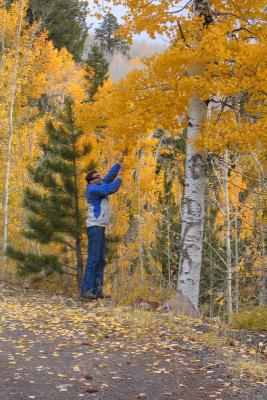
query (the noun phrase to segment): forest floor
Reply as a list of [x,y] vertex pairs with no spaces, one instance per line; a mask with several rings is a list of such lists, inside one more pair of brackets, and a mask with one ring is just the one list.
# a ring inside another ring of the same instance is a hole
[[243,340],[219,334],[220,330],[205,329],[206,325],[201,322],[175,317],[160,313],[113,306],[103,301],[84,303],[73,297],[47,294],[36,290],[19,288],[15,290],[1,283],[0,288],[0,400],[61,400],[91,399],[102,400],[132,400],[136,399],[159,400],[206,400],[210,399],[223,400],[266,400],[266,366],[263,349],[266,342],[266,334],[250,335],[248,340]]

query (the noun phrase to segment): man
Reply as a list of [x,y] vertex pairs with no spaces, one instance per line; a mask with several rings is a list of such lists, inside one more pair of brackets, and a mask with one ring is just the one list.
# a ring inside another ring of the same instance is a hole
[[102,179],[100,175],[96,171],[92,171],[87,174],[86,179],[87,183],[86,194],[88,209],[88,217],[86,222],[88,241],[88,255],[86,267],[80,289],[81,289],[81,297],[87,299],[95,299],[104,297],[102,292],[103,282],[103,278],[105,263],[105,228],[109,225],[110,209],[108,200],[108,196],[118,191],[122,182],[122,173],[121,166],[123,162],[123,154],[117,163],[112,167],[107,175]]

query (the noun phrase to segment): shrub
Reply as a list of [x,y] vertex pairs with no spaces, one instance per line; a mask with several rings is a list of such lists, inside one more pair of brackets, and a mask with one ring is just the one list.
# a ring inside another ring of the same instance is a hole
[[242,329],[246,329],[254,331],[267,330],[267,307],[265,306],[257,306],[255,307],[247,308],[240,311],[241,312],[235,313],[233,315],[233,321],[232,326],[235,328]]
[[121,305],[127,305],[132,306],[137,305],[143,302],[157,302],[160,304],[166,301],[175,292],[156,286],[152,283],[147,280],[142,284],[141,279],[138,274],[134,274],[130,277],[125,276],[121,279],[117,289],[113,289],[112,294],[112,298],[115,303]]

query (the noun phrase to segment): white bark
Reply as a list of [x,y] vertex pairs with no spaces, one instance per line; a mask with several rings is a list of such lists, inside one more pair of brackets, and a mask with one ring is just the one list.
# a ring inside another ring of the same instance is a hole
[[[235,175],[235,194],[236,200],[235,198],[236,203],[235,210],[234,222],[235,232],[235,311],[238,312],[239,310],[239,284],[240,280],[239,271],[239,256],[238,235],[238,206],[237,208],[238,200],[238,192],[237,188],[238,184],[237,179],[237,172]],[[237,169],[237,164],[236,167]]]
[[[196,309],[198,309],[199,295],[200,277],[202,258],[202,248],[205,211],[205,198],[206,184],[205,180],[206,172],[205,158],[203,153],[196,151],[194,146],[194,142],[199,133],[199,126],[203,120],[207,115],[207,106],[205,102],[200,99],[197,93],[189,100],[189,119],[187,137],[185,175],[185,180],[181,237],[181,245],[179,265],[178,284],[178,289],[189,299]],[[208,26],[212,21],[208,0],[193,0],[193,6],[194,14],[198,17],[204,17],[204,25]],[[202,65],[192,65],[191,75],[197,75],[202,69]],[[196,34],[196,41],[193,47],[197,47],[200,39]]]
[[6,29],[6,16],[5,12],[6,10],[6,1],[4,1],[3,6],[3,11],[4,9],[2,24],[1,41],[1,52],[0,69],[0,75],[2,74],[3,62],[5,47]]
[[19,7],[18,25],[17,29],[16,40],[16,46],[12,78],[10,94],[9,115],[8,143],[7,152],[7,158],[5,180],[4,208],[4,217],[3,240],[3,275],[5,275],[6,271],[7,258],[5,254],[8,244],[8,234],[9,200],[9,191],[10,177],[11,167],[12,147],[12,143],[14,127],[13,120],[14,108],[16,91],[17,87],[17,73],[21,34],[23,15],[24,0],[20,0]]
[[142,285],[144,282],[144,265],[143,236],[143,226],[142,228],[143,220],[142,210],[141,197],[141,164],[142,150],[140,150],[138,157],[138,204],[139,224],[139,256],[141,272],[141,279]]
[[117,199],[116,195],[114,196],[113,197],[113,213],[114,217],[112,233],[115,237],[115,248],[113,260],[114,278],[114,288],[116,292],[118,292],[119,284],[119,264],[118,255],[117,228],[117,218],[119,210],[118,211],[118,206]]
[[[214,293],[213,295],[214,287],[214,272],[213,257],[212,248],[213,247],[209,246],[209,253],[210,271],[210,297],[209,310],[209,314],[210,318],[213,318],[214,298]],[[210,222],[208,225],[208,230],[209,238],[208,238],[210,245],[212,241],[211,238],[211,231]]]
[[[238,312],[239,310],[239,289],[240,279],[239,260],[238,231],[238,189],[237,172],[235,174],[235,201],[236,203],[234,217],[234,225],[235,233],[234,237],[235,243],[235,311]],[[236,109],[235,114],[237,125],[239,125],[241,120],[240,109],[240,96],[236,96]],[[235,167],[237,171],[238,170],[238,158],[236,155],[236,163]]]
[[169,213],[168,211],[167,228],[167,253],[168,271],[168,287],[170,290],[171,286],[171,270],[170,253],[170,224]]
[[181,232],[181,246],[179,268],[178,287],[184,295],[188,297],[197,310],[198,308],[200,277],[202,254],[202,245],[205,211],[204,207],[206,186],[205,177],[205,171],[206,167],[203,153],[197,152],[194,146],[194,140],[198,137],[200,124],[205,117],[207,112],[207,107],[205,102],[201,100],[198,96],[194,96],[190,101],[189,106],[189,120],[187,136],[186,161],[185,170],[185,182],[183,204],[182,231]]
[[225,165],[224,168],[224,183],[225,205],[225,220],[226,224],[225,233],[226,253],[227,275],[227,310],[228,322],[230,323],[232,319],[233,306],[232,301],[232,273],[231,250],[231,227],[230,214],[229,191],[228,165],[228,150],[225,151],[224,160]]
[[263,306],[265,305],[266,307],[267,303],[267,275],[266,254],[266,230],[267,232],[266,225],[263,215],[263,201],[261,197],[261,221],[260,225],[261,237],[261,249],[262,253],[263,265],[261,280],[261,284],[260,295],[259,304]]
[[267,274],[266,255],[266,226],[265,228],[262,224],[261,231],[261,233],[263,238],[262,247],[262,256],[264,261],[261,279],[261,284],[260,295],[259,304],[262,306],[266,306],[267,304]]
[[260,293],[259,304],[262,305],[267,305],[267,276],[266,253],[266,234],[267,230],[264,215],[264,193],[266,189],[266,184],[265,177],[264,168],[262,164],[256,155],[252,150],[251,152],[252,156],[259,169],[258,201],[258,211],[260,215],[260,232],[261,252],[263,263],[261,281]]

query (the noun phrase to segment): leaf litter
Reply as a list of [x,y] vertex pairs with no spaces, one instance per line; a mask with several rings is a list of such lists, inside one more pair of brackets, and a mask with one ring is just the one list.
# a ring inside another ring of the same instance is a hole
[[[149,400],[182,398],[203,400],[208,398],[223,399],[251,399],[266,388],[264,382],[255,383],[245,374],[238,380],[230,372],[225,359],[229,356],[229,346],[236,356],[241,353],[238,344],[229,344],[225,357],[206,347],[201,340],[203,333],[197,324],[175,317],[170,324],[165,314],[137,311],[120,307],[115,307],[103,302],[81,304],[74,299],[33,291],[16,290],[16,294],[2,285],[1,318],[0,333],[2,346],[1,355],[4,373],[0,383],[6,390],[5,400],[9,400],[10,389],[15,385],[21,393],[25,392],[25,398],[40,398],[49,400],[63,392],[65,399],[74,399],[74,397],[95,396],[99,399],[116,400],[123,400],[129,395],[133,398],[145,398]],[[242,345],[241,355],[245,353],[249,357],[256,357],[254,352]],[[30,381],[31,393],[27,393]],[[42,364],[37,362],[42,359]]]

